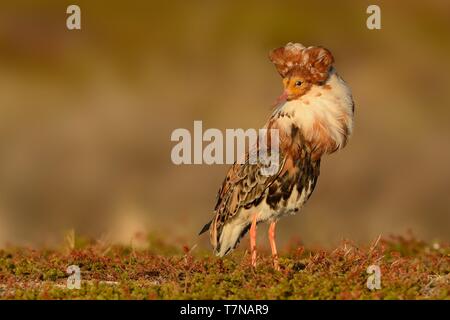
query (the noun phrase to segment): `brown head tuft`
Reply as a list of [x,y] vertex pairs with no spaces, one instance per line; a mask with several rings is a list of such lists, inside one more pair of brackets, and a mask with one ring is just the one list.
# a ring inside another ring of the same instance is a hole
[[327,79],[329,71],[334,61],[334,59],[330,51],[322,47],[310,47],[306,48],[302,45],[298,43],[289,43],[285,46],[272,50],[269,55],[270,60],[274,63],[277,70],[282,77],[285,78],[291,75],[300,75],[308,81],[314,83],[325,81]]

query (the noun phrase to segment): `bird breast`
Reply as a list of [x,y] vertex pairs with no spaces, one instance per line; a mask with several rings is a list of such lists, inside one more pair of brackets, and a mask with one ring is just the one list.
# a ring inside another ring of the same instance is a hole
[[[274,114],[274,122],[273,126],[280,130],[280,139],[290,140],[291,145],[295,134],[301,134],[302,138],[311,148],[315,154],[315,159],[325,153],[331,153],[345,146],[352,131],[353,121],[353,101],[350,89],[344,81],[343,81],[334,71],[323,85],[315,85],[305,94],[297,99],[286,102],[277,109]],[[289,145],[289,141],[281,141],[280,145],[281,147]]]

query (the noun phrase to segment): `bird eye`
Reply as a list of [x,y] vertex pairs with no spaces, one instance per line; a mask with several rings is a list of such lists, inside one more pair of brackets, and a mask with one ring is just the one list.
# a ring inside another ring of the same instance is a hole
[[299,87],[300,85],[301,87],[302,82],[300,81],[296,81],[295,84],[295,86]]

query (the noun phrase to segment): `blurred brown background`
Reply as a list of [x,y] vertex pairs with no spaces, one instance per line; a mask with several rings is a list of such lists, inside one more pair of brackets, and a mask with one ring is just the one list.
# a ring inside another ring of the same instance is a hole
[[[164,236],[168,242],[176,239],[206,245],[208,237],[197,238],[197,232],[211,217],[216,193],[228,166],[174,166],[171,161],[171,132],[178,127],[192,130],[193,120],[203,120],[204,128],[259,128],[268,116],[272,104],[281,91],[281,80],[267,57],[269,50],[291,41],[328,47],[335,56],[337,70],[352,87],[357,109],[354,136],[346,149],[324,160],[317,190],[303,212],[280,222],[277,236],[283,244],[295,236],[307,243],[329,245],[343,238],[365,241],[391,233],[403,233],[410,228],[419,238],[450,241],[450,156],[449,143],[450,87],[450,2],[442,0],[397,2],[391,1],[170,1],[166,4],[150,1],[38,1],[3,1],[0,5],[0,244],[49,245],[61,241],[64,231],[74,227],[77,234],[93,237],[109,236],[112,241],[129,242],[135,232],[148,232]],[[68,31],[65,26],[67,5],[77,3],[82,10],[82,31]],[[366,28],[366,9],[369,4],[379,4],[382,11],[382,29],[374,32]]]

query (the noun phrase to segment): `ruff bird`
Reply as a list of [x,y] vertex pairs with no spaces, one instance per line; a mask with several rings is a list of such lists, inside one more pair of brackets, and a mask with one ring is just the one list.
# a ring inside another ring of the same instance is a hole
[[[316,185],[319,175],[322,156],[333,153],[345,147],[352,132],[354,109],[354,104],[350,88],[338,74],[334,66],[334,59],[330,51],[322,47],[305,47],[298,43],[289,43],[285,46],[270,51],[269,57],[282,78],[284,90],[279,98],[264,128],[278,130],[279,142],[279,169],[271,175],[261,175],[262,163],[253,163],[234,164],[229,170],[218,193],[213,218],[202,228],[200,235],[209,229],[211,243],[217,256],[222,257],[232,251],[238,244],[243,236],[250,230],[251,264],[256,267],[256,227],[258,223],[266,221],[270,223],[268,234],[275,269],[279,270],[279,265],[275,237],[276,223],[281,217],[299,212],[310,197]],[[254,149],[262,148],[257,144]]]

